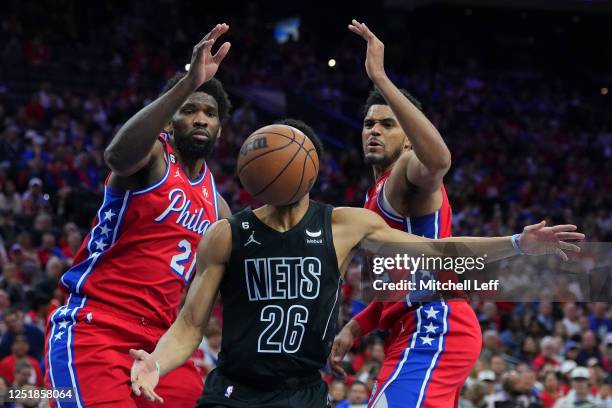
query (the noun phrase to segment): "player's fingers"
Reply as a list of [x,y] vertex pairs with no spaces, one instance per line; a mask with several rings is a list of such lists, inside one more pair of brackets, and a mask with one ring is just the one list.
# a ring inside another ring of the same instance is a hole
[[198,44],[196,44],[196,47],[201,45],[210,38],[214,31],[218,29],[220,25],[221,24],[218,24],[200,40]]
[[365,35],[362,30],[358,27],[353,25],[349,25],[349,30],[363,38],[363,39],[367,41],[367,39]]
[[583,240],[585,237],[585,235],[581,233],[569,232],[557,232],[556,234],[555,232],[555,237],[560,240]]
[[210,52],[210,50],[212,47],[214,43],[214,40],[206,40],[208,41],[204,41],[198,50],[198,54],[200,55],[207,51]]
[[559,248],[560,248],[565,251],[581,252],[580,251],[580,247],[579,247],[576,245],[569,243],[561,241],[560,243],[559,241]]
[[346,377],[346,373],[344,369],[342,368],[341,364],[331,364],[332,371],[338,376],[342,377],[342,378]]
[[568,258],[566,254],[559,248],[555,248],[555,253],[559,256],[565,261],[568,261]]
[[540,222],[540,223],[527,226],[523,229],[526,231],[530,231],[535,230],[542,228],[545,224],[545,221]]
[[140,350],[130,349],[129,352],[131,356],[135,359],[143,359],[146,357],[146,353],[144,350]]
[[575,225],[570,224],[567,224],[563,225],[557,225],[550,228],[555,232],[575,231],[577,228],[577,226]]
[[131,387],[133,392],[136,396],[140,396],[141,394],[140,387],[136,382],[132,381]]
[[145,398],[150,401],[154,401],[155,399],[153,391],[147,386],[141,386],[142,393]]
[[231,46],[231,43],[227,42],[225,42],[217,51],[213,57],[213,59],[214,63],[219,64],[220,64],[227,54]]
[[211,30],[211,34],[209,38],[209,39],[215,41],[223,34],[227,32],[229,30],[229,26],[227,24],[223,23],[222,24],[218,24],[212,32]]

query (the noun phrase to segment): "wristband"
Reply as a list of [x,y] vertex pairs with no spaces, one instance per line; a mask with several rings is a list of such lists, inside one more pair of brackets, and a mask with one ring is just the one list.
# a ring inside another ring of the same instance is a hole
[[521,255],[525,255],[526,253],[522,250],[518,241],[522,234],[514,234],[511,239],[512,245],[516,252]]

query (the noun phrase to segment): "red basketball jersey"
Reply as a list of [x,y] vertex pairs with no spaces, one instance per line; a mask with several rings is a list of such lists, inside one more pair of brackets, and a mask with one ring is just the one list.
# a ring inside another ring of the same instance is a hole
[[444,185],[441,188],[442,196],[443,200],[440,208],[433,213],[421,216],[413,217],[404,217],[391,207],[385,195],[385,185],[392,168],[383,173],[367,192],[364,207],[377,213],[393,228],[417,235],[433,239],[447,238],[451,236],[451,222],[452,212]]
[[[385,195],[385,185],[392,169],[388,169],[385,173],[380,176],[367,192],[364,207],[380,215],[390,227],[427,238],[438,239],[451,236],[451,209],[444,185],[441,186],[443,200],[440,208],[433,213],[415,217],[404,217],[392,208]],[[403,317],[411,305],[406,295],[406,301],[373,301],[355,317],[364,335],[375,328],[382,330],[388,330],[396,324],[399,319]]]
[[208,229],[218,218],[217,190],[212,175],[205,162],[198,180],[190,180],[177,159],[165,133],[159,139],[164,147],[167,166],[165,174],[157,183],[142,190],[115,191],[105,184],[103,202],[94,219],[92,228],[86,237],[75,259],[74,266],[62,276],[61,282],[72,298],[68,305],[76,305],[80,308],[94,309],[100,307],[135,316],[159,327],[169,327],[176,317],[183,291],[193,277],[196,263],[196,250],[199,242]]

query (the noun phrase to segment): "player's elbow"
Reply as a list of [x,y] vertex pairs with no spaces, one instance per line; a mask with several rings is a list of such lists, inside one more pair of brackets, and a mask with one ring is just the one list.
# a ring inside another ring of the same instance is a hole
[[114,174],[124,177],[131,176],[136,172],[132,163],[121,156],[116,150],[110,146],[105,149],[104,154],[104,160],[106,164],[111,170]]
[[439,154],[435,160],[430,163],[430,171],[433,173],[438,174],[443,176],[447,173],[451,166],[451,153],[445,145],[442,150],[441,154]]

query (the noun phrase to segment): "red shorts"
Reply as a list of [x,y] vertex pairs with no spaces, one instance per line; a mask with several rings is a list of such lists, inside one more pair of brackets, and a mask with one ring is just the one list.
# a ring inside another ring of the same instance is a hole
[[377,379],[368,407],[409,408],[434,408],[457,407],[461,389],[473,365],[479,357],[482,344],[481,330],[474,312],[469,304],[465,300],[441,301],[422,303],[404,316],[391,331],[391,338],[385,350],[385,358]]
[[60,408],[77,407],[178,407],[194,406],[203,389],[201,377],[190,361],[162,378],[155,391],[166,401],[163,405],[151,403],[142,397],[138,398],[132,395],[130,379],[130,372],[133,361],[128,349],[143,349],[151,353],[166,329],[153,326],[132,316],[122,315],[98,308],[94,309],[86,307],[84,299],[73,296],[69,300],[68,305],[57,309],[51,316],[47,332],[45,364],[46,368],[45,383],[48,387],[72,389],[74,394],[72,400],[56,400],[51,404]]

